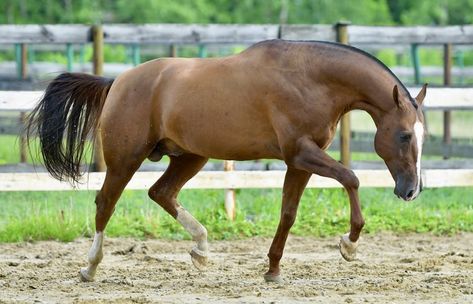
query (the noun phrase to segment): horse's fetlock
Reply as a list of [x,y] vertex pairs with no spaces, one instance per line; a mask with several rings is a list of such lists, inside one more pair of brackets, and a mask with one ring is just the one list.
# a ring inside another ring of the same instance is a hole
[[272,252],[270,251],[267,256],[268,256],[269,260],[274,262],[275,261],[280,261],[282,257],[282,252]]
[[352,225],[354,229],[358,230],[356,231],[361,231],[365,224],[364,218],[360,220],[354,221]]
[[98,252],[93,254],[89,254],[88,258],[88,262],[93,265],[97,265],[98,264],[102,261],[103,257],[103,252],[101,250]]
[[207,229],[202,225],[201,224],[201,229],[199,229],[198,233],[193,236],[194,239],[199,241],[202,240],[207,240],[208,234]]

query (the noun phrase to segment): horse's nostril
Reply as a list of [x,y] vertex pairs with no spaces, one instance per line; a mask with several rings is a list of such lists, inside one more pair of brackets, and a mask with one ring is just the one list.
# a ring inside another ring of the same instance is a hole
[[411,199],[412,198],[414,194],[414,190],[410,190],[407,195],[407,199]]

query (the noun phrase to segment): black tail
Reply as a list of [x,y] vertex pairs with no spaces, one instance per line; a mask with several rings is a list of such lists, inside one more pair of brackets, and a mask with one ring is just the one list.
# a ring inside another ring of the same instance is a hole
[[91,134],[93,139],[106,97],[114,80],[85,74],[73,73],[63,73],[53,80],[48,86],[44,95],[27,119],[25,130],[29,144],[34,135],[38,135],[40,142],[40,149],[46,168],[53,177],[62,181],[66,180],[76,184],[82,175],[80,168],[87,138]]

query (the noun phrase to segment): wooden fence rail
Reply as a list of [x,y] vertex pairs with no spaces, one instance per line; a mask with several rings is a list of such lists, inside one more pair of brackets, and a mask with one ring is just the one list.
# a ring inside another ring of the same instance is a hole
[[[455,88],[433,87],[429,87],[427,95],[424,104],[425,110],[473,110],[473,88]],[[43,94],[43,91],[0,91],[0,111],[28,111],[32,109]],[[409,87],[408,89],[412,96],[416,96],[420,89],[417,87]]]
[[[286,171],[201,171],[183,187],[189,189],[224,189],[269,188],[282,188],[285,172]],[[54,191],[77,190],[100,190],[106,174],[99,172],[85,174],[80,185],[75,188],[65,182],[60,182],[54,179],[47,173],[0,173],[0,191]],[[429,188],[452,187],[473,187],[473,169],[443,170],[423,170],[422,175],[424,186]],[[394,186],[394,182],[388,170],[354,170],[359,179],[361,187],[386,187],[390,188]],[[128,184],[126,189],[139,190],[149,189],[156,180],[161,176],[164,172],[137,172]],[[337,188],[342,187],[336,180],[313,175],[308,184],[307,188]]]
[[[233,43],[253,43],[261,40],[279,38],[293,40],[315,40],[336,41],[336,28],[331,25],[276,25],[272,24],[260,25],[210,24],[206,25],[190,24],[145,24],[141,25],[125,24],[103,24],[105,43],[116,43],[131,44],[135,43],[152,44],[194,44],[199,43],[210,44]],[[390,45],[411,44],[473,44],[473,25],[453,26],[412,26],[404,27],[382,26],[368,26],[348,25],[349,44],[386,44]],[[0,25],[0,44],[80,44],[92,42],[91,26],[79,24],[62,25]]]

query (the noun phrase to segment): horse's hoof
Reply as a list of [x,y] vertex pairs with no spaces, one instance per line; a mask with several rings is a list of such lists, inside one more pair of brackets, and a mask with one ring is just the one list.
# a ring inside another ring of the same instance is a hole
[[80,278],[82,282],[92,282],[94,281],[94,277],[89,275],[87,268],[82,268],[79,273],[80,274]]
[[339,246],[340,252],[342,256],[345,260],[350,262],[356,259],[356,251],[358,244],[358,242],[353,242],[349,239],[348,234],[346,234],[341,237]]
[[191,259],[191,260],[193,264],[197,269],[201,271],[206,269],[208,263],[208,259],[206,253],[201,251],[195,247],[190,251]]
[[264,276],[265,281],[268,283],[272,283],[283,284],[284,282],[281,275],[277,275],[266,273]]

